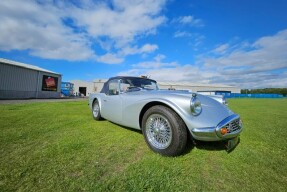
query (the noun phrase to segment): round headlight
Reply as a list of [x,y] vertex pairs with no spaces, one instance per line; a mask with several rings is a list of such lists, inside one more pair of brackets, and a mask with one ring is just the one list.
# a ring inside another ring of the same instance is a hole
[[199,99],[195,97],[192,97],[190,105],[192,115],[196,116],[200,114],[202,110],[201,103]]

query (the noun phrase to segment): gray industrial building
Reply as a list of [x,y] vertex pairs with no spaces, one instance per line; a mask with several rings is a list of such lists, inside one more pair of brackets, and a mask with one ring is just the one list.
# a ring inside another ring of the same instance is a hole
[[158,82],[158,84],[161,89],[180,90],[191,90],[191,91],[206,95],[214,95],[217,93],[240,93],[241,91],[242,90],[238,87],[228,85],[220,84],[204,84],[200,83],[182,82]]
[[18,99],[41,98],[59,98],[61,94],[61,83],[62,75],[36,66],[22,63],[0,58],[0,99]]
[[[220,84],[203,84],[187,82],[164,82],[158,81],[158,86],[159,84],[160,89],[179,90],[188,90],[202,94],[207,95],[214,95],[218,93],[240,93],[241,89],[237,87],[233,86],[226,85]],[[72,80],[71,82],[74,84],[74,92],[77,93],[81,93],[86,96],[89,96],[90,93],[95,93],[100,92],[104,84],[107,80],[108,79],[97,79],[93,81]]]

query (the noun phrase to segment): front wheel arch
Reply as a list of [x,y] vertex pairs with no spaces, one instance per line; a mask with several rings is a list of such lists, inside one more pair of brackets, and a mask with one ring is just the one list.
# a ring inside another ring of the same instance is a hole
[[142,109],[139,116],[139,123],[141,130],[142,128],[142,120],[145,113],[148,109],[152,107],[157,105],[161,105],[166,107],[169,108],[174,111],[171,107],[166,104],[162,102],[156,101],[148,103],[142,108]]

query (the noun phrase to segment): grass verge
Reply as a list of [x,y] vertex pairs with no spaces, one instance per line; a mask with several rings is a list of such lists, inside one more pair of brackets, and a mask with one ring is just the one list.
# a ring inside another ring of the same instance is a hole
[[86,101],[0,105],[0,191],[108,191],[196,191],[285,191],[287,187],[287,147],[286,143],[287,133],[286,129],[287,119],[287,99],[231,99],[229,103],[230,108],[242,117],[245,129],[241,136],[241,142],[233,152],[228,153],[217,143],[200,143],[182,156],[173,158],[163,157],[152,152],[148,148],[141,133],[127,129],[106,121],[97,122],[93,120]]

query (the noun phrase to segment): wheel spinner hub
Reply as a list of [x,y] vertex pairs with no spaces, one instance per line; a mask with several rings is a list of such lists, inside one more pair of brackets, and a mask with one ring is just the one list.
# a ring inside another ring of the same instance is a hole
[[149,116],[146,123],[146,132],[147,138],[150,144],[155,147],[159,149],[166,149],[171,144],[172,138],[172,130],[169,122],[166,117],[163,116],[159,114],[153,114]]

